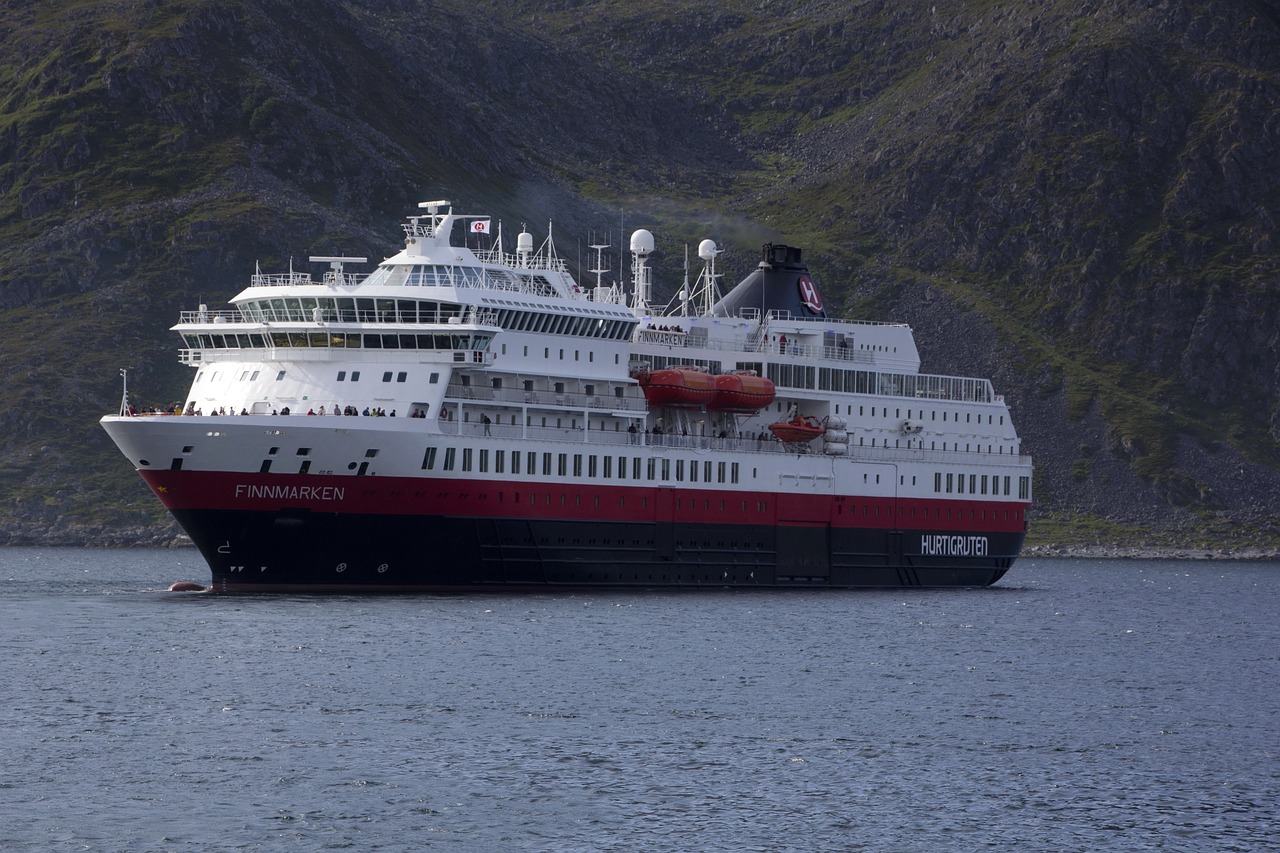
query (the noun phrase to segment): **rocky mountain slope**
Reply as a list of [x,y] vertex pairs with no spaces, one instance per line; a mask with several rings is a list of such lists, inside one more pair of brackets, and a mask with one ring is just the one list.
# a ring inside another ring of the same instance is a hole
[[0,542],[157,539],[172,535],[162,512],[95,424],[118,403],[120,367],[142,400],[178,399],[188,379],[167,329],[182,308],[219,304],[238,290],[256,261],[276,270],[309,253],[388,254],[400,220],[420,198],[447,197],[541,231],[552,216],[562,245],[593,229],[654,228],[673,284],[683,243],[711,236],[725,247],[727,279],[747,272],[763,239],[802,244],[829,297],[848,315],[911,322],[930,371],[991,376],[1009,399],[1037,467],[1035,541],[1274,544],[1280,541],[1280,254],[1275,223],[1280,195],[1280,15],[1274,2],[1013,3],[813,2],[693,4],[418,0],[30,3],[0,2],[0,459]]

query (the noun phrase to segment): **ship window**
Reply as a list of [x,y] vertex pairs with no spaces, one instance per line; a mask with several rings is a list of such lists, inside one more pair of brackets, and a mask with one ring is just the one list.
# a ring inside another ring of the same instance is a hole
[[296,456],[305,456],[309,455],[311,448],[301,447],[296,450]]
[[684,475],[685,461],[681,459],[676,462],[676,481],[684,481]]
[[965,493],[965,474],[959,474],[957,478],[958,484],[957,493],[961,494]]
[[1003,494],[1007,496],[1010,495],[1010,477],[1005,475],[1003,485]]
[[354,382],[359,381],[360,377],[360,371],[353,371],[351,374],[351,379],[350,381]]
[[717,479],[719,483],[724,483],[726,480],[726,462],[719,462],[718,464]]
[[[603,459],[603,468],[602,475],[606,480],[612,477],[613,456],[605,456]],[[594,463],[595,457],[592,457]]]
[[573,476],[578,477],[582,477],[583,465],[583,458],[581,454],[574,454],[573,461]]
[[489,449],[481,449],[479,455],[479,472],[488,472],[489,454]]
[[[695,460],[690,463],[690,482],[697,482],[698,480],[699,467],[698,462]],[[679,473],[679,467],[678,469],[678,475]]]
[[429,375],[429,384],[438,384],[440,374],[436,372],[434,372]]
[[437,447],[428,447],[425,452],[421,468],[424,470],[429,470],[434,467],[437,451]]
[[268,451],[268,455],[275,456],[278,452],[280,447],[271,447]]
[[407,373],[402,371],[397,373],[396,382],[402,383],[406,381],[407,377]]
[[969,494],[976,494],[976,486],[977,474],[969,474]]
[[378,449],[367,449],[365,455],[366,458],[376,458],[378,454]]
[[277,372],[276,380],[278,381],[282,380],[285,376],[286,371],[282,370]]
[[592,454],[588,459],[588,477],[594,478],[598,475],[597,466],[598,457]]
[[647,463],[647,479],[651,481],[656,479],[656,474],[657,468],[656,463],[656,459],[650,458]]
[[383,373],[382,381],[387,383],[391,382],[393,373],[391,371],[387,371]]
[[558,454],[557,465],[557,469],[558,475],[563,477],[567,475],[567,454]]
[[470,448],[464,448],[462,455],[462,464],[461,471],[471,471],[472,469],[473,450]]
[[445,451],[443,470],[454,470],[456,452],[456,448],[449,447]]
[[664,481],[670,481],[670,459],[663,459],[661,462],[661,479]]
[[346,375],[346,371],[338,371],[337,376],[337,381],[341,382],[345,381]]
[[949,472],[946,475],[946,493],[953,493],[953,481],[954,475]]

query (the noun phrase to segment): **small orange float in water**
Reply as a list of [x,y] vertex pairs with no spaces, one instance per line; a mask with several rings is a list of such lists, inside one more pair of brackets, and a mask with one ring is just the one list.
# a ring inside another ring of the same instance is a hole
[[168,591],[175,592],[201,592],[205,591],[205,587],[197,583],[188,581],[182,581],[171,584]]

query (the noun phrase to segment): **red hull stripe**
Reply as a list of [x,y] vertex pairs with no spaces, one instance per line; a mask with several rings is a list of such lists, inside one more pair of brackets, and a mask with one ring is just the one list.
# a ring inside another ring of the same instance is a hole
[[139,472],[169,510],[223,510],[273,512],[283,509],[304,509],[319,513],[406,515],[647,522],[666,521],[796,527],[828,525],[843,528],[962,529],[974,532],[1024,532],[1027,502],[815,495],[718,490],[689,484],[682,488],[648,485],[626,486],[591,483],[563,483],[366,476],[295,475],[163,470]]

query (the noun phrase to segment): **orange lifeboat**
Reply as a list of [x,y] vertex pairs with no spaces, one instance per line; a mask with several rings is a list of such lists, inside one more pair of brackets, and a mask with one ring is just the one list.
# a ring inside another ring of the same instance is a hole
[[808,443],[825,432],[825,427],[813,416],[797,416],[787,421],[770,424],[769,429],[782,443]]
[[710,403],[716,394],[715,377],[702,371],[688,368],[669,368],[650,372],[640,372],[636,377],[651,407],[682,408],[696,408]]
[[707,408],[712,411],[736,413],[753,413],[772,403],[775,397],[775,387],[772,381],[752,373],[741,372],[716,375],[715,379],[716,393]]

